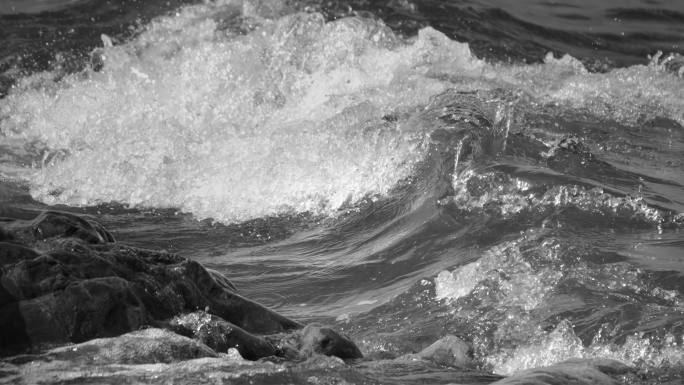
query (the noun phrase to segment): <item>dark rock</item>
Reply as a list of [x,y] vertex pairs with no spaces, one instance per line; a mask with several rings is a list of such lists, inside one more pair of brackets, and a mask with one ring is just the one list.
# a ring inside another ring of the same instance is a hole
[[275,360],[301,360],[308,359],[316,354],[320,355],[333,356],[344,359],[362,358],[362,354],[353,342],[348,338],[329,328],[322,327],[314,324],[306,326],[303,330],[293,333],[283,333],[261,337],[252,334],[220,318],[202,311],[198,311],[173,318],[165,327],[186,336],[195,338],[218,352],[225,352],[231,348],[236,348],[242,357],[249,360],[270,357]]
[[207,272],[208,271],[211,276],[216,282],[219,285],[228,290],[230,290],[237,293],[238,292],[237,288],[229,279],[219,272],[215,270],[206,268]]
[[34,258],[38,256],[38,253],[32,249],[23,245],[10,242],[4,242],[0,241],[0,264],[2,266],[18,262],[25,259],[29,260]]
[[[14,237],[12,235],[12,234],[1,228],[0,229],[0,241],[6,242],[4,241],[10,241],[14,240]],[[0,219],[0,223],[2,223],[1,221],[1,217]]]
[[190,337],[197,339],[217,352],[227,352],[228,348],[236,348],[242,357],[249,360],[255,360],[265,357],[274,356],[278,353],[275,347],[266,340],[251,334],[240,328],[222,319],[202,311],[198,311],[173,318],[169,323],[168,327],[175,332]]
[[[343,358],[361,358],[360,350],[347,338],[328,328],[311,325],[296,333],[288,333],[304,326],[240,295],[234,285],[222,273],[206,269],[197,262],[171,253],[146,250],[118,244],[110,233],[94,220],[51,210],[28,220],[5,220],[0,221],[0,346],[0,354],[14,354],[68,342],[79,343],[97,338],[121,336],[113,339],[99,339],[78,346],[81,352],[92,352],[98,357],[107,357],[103,349],[111,349],[115,362],[166,362],[174,357],[197,357],[234,348],[245,358],[250,360],[277,356],[281,359],[299,359],[315,353]],[[193,338],[200,347],[190,351],[182,347],[187,343],[162,334],[159,341],[167,341],[169,345],[148,342],[154,331],[128,333],[149,325],[167,328],[180,335]],[[52,350],[50,358],[57,354],[68,355],[68,350]]]
[[91,244],[114,242],[114,237],[98,223],[91,219],[78,216],[71,214],[53,211],[46,211],[41,213],[28,224],[18,221],[14,226],[13,232],[17,238],[26,243],[33,243],[36,241],[54,238],[77,238]]
[[362,358],[363,356],[357,346],[347,337],[329,328],[314,324],[309,324],[301,331],[300,348],[302,353],[310,355],[312,353],[322,354],[328,356],[335,356],[344,359],[351,359]]
[[180,314],[202,309],[225,320],[249,333],[278,333],[301,328],[301,324],[280,315],[238,294],[232,284],[218,272],[208,271],[197,262],[169,253],[134,248],[115,243],[113,236],[95,221],[78,217],[72,214],[51,211],[41,214],[33,220],[0,221],[4,242],[0,242],[0,317],[0,354],[10,354],[47,344],[84,341],[93,338],[114,336],[148,325],[158,323]]
[[21,301],[18,308],[25,323],[25,329],[33,345],[39,345],[44,342],[81,342],[95,337],[114,336],[139,328],[148,322],[148,313],[129,282],[119,277],[101,277],[72,283],[60,291]]

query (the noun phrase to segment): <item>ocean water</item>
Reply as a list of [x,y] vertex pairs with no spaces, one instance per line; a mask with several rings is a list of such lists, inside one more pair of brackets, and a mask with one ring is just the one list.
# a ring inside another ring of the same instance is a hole
[[[367,359],[351,364],[324,358],[294,365],[236,359],[108,368],[55,364],[25,369],[6,381],[96,382],[290,383],[487,384],[505,376],[575,358],[619,360],[634,370],[617,379],[623,383],[679,383],[684,376],[684,54],[684,3],[658,0],[393,1],[194,1],[13,0],[0,2],[0,216],[19,218],[48,207],[95,216],[120,242],[140,247],[172,251],[225,273],[246,295],[298,321],[329,324],[353,338]],[[473,346],[474,364],[468,369],[405,358],[449,334],[459,336]]]

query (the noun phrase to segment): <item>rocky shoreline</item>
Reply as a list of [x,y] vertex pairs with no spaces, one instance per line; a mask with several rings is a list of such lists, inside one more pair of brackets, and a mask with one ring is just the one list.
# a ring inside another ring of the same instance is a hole
[[[117,243],[112,234],[92,218],[58,211],[43,211],[32,219],[0,218],[0,383],[73,383],[164,383],[245,382],[240,373],[247,372],[248,383],[271,380],[268,373],[277,373],[279,381],[289,377],[294,382],[316,383],[333,369],[332,383],[384,383],[363,373],[381,371],[391,380],[392,367],[406,365],[419,365],[442,368],[453,381],[460,376],[483,383],[510,384],[616,384],[616,378],[630,376],[631,368],[613,360],[571,360],[544,368],[527,370],[507,378],[483,372],[473,360],[471,346],[457,337],[448,335],[417,353],[394,358],[365,357],[352,340],[331,328],[315,324],[304,325],[277,313],[241,295],[236,287],[221,273],[206,268],[197,262],[172,253],[137,248]],[[274,364],[285,364],[290,369],[273,369]],[[249,366],[251,360],[265,368]],[[141,365],[147,374],[140,377]]]
[[[241,295],[233,284],[222,274],[205,268],[197,262],[171,253],[141,249],[119,244],[105,228],[92,219],[55,211],[44,211],[32,220],[4,220],[0,229],[0,262],[3,268],[0,280],[0,353],[4,356],[39,351],[46,347],[69,343],[80,343],[99,338],[113,337],[151,327],[166,330],[199,342],[213,351],[224,353],[234,347],[244,359],[255,360],[265,357],[296,357],[302,352],[314,352],[346,358],[361,358],[361,352],[349,339],[331,329],[313,325],[307,326],[283,316]],[[210,353],[205,349],[195,347],[189,357]]]

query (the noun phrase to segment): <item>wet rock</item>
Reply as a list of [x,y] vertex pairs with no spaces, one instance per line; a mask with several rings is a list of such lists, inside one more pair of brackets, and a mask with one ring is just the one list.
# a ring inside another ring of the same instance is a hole
[[573,359],[553,365],[547,367],[531,369],[519,372],[512,376],[498,381],[492,385],[564,385],[568,384],[581,385],[613,385],[619,383],[612,377],[630,372],[631,368],[617,361],[605,359]]
[[54,211],[46,211],[41,213],[34,219],[27,224],[22,221],[18,221],[11,225],[10,229],[15,235],[19,239],[26,243],[34,243],[37,241],[53,238],[78,238],[90,244],[106,243],[115,241],[113,236],[102,226],[90,218],[78,216],[71,214]]
[[32,249],[23,245],[9,242],[4,242],[0,241],[0,265],[5,265],[19,262],[22,260],[26,259],[30,260],[38,256],[38,253]]
[[33,220],[0,221],[3,239],[0,243],[0,315],[0,354],[11,354],[47,344],[70,342],[82,342],[93,338],[114,336],[169,319],[177,315],[203,309],[250,333],[276,333],[302,328],[301,324],[280,315],[240,295],[232,284],[218,272],[208,271],[197,262],[169,253],[139,249],[115,243],[113,236],[93,220],[81,218],[72,214],[50,211],[39,215]]
[[349,359],[362,358],[363,356],[357,346],[347,337],[329,328],[314,324],[309,324],[301,331],[300,340],[300,349],[303,354],[308,355],[314,353],[338,357],[344,359]]
[[198,311],[192,313],[186,314],[173,318],[169,323],[168,327],[173,331],[180,334],[197,339],[217,352],[226,352],[231,348],[236,348],[242,357],[249,360],[256,360],[264,357],[275,356],[278,352],[274,345],[264,339],[251,334],[240,328],[220,318],[207,313],[203,311]]
[[73,346],[62,347],[49,352],[50,358],[74,361],[82,361],[100,363],[142,364],[151,363],[167,363],[205,357],[217,357],[216,352],[200,342],[194,340],[163,329],[150,328],[125,334],[111,338],[96,339]]
[[9,361],[18,364],[39,361],[66,361],[72,364],[133,364],[168,363],[204,357],[218,357],[217,353],[200,342],[164,329],[149,328],[120,335],[116,337],[95,339],[83,343],[52,349],[42,354],[18,356]]
[[229,279],[219,272],[215,270],[211,269],[206,269],[214,280],[215,280],[217,284],[221,286],[225,289],[233,291],[237,293],[238,292],[237,288]]
[[463,368],[470,365],[473,357],[472,347],[464,341],[457,337],[452,335],[447,335],[416,354],[419,358],[431,361],[439,365]]

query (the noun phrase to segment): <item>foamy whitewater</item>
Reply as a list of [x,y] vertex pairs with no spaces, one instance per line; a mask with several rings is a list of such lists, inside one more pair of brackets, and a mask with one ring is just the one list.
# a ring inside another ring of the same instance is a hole
[[[44,68],[29,70],[11,56],[0,59],[8,87],[0,102],[0,173],[2,216],[49,207],[96,216],[122,243],[177,252],[227,274],[247,295],[294,319],[334,324],[358,344],[367,359],[352,364],[325,358],[296,364],[245,361],[239,356],[165,364],[111,367],[55,361],[34,367],[5,360],[0,381],[91,382],[103,378],[106,382],[223,381],[227,383],[485,383],[574,359],[614,359],[630,369],[609,375],[617,383],[680,383],[684,370],[684,61],[681,55],[684,30],[672,28],[672,49],[664,53],[659,42],[637,63],[589,68],[592,57],[575,57],[557,48],[532,62],[475,54],[470,43],[458,41],[458,24],[430,23],[443,13],[478,22],[505,12],[484,1],[466,9],[454,4],[429,12],[432,3],[397,1],[376,7],[349,2],[334,9],[320,3],[219,0],[181,5],[129,28],[132,34],[100,34],[95,48],[82,44],[83,56],[72,69],[57,58]],[[465,368],[405,357],[452,333],[473,346],[473,365]],[[625,19],[684,20],[682,9],[634,2],[604,11]],[[76,14],[91,1],[54,3],[54,17]],[[571,40],[557,44],[575,53],[589,48]],[[550,40],[561,35],[542,22]],[[39,5],[15,12],[38,13]]]

